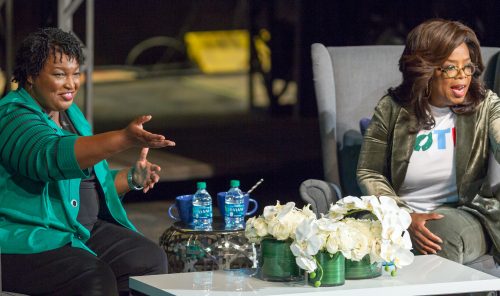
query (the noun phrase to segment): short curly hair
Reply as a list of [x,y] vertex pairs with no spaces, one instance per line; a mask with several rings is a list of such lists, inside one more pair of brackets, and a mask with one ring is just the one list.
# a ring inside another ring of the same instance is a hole
[[76,59],[81,66],[84,62],[84,57],[81,42],[73,35],[58,28],[46,27],[48,28],[41,28],[30,34],[22,41],[16,54],[15,65],[12,81],[18,83],[20,87],[24,87],[29,76],[37,77],[51,54],[55,59],[59,53],[62,59],[62,54],[66,55],[71,59]]

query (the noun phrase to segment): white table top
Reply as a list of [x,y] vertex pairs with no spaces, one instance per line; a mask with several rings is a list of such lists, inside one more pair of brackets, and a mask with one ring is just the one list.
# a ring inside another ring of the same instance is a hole
[[146,276],[131,277],[129,282],[132,289],[152,296],[175,295],[185,295],[189,296],[210,295],[300,295],[314,294],[314,296],[327,295],[371,295],[427,295],[500,290],[500,279],[435,255],[416,256],[414,263],[399,270],[395,277],[391,277],[387,272],[383,272],[382,276],[374,279],[356,280],[347,280],[343,286],[315,288],[311,286],[306,286],[304,281],[290,283],[268,282],[248,275],[249,271],[215,271],[169,274]]

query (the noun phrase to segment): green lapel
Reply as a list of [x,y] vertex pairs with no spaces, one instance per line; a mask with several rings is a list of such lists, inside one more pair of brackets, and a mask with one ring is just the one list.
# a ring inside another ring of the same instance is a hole
[[474,145],[475,133],[475,128],[476,120],[471,120],[470,116],[477,116],[477,113],[466,115],[457,115],[456,134],[457,136],[455,148],[455,163],[457,179],[457,184],[462,184],[458,186],[457,187],[459,197],[461,192],[463,193],[462,186],[470,186],[470,184],[463,184],[465,182],[462,182],[468,167],[470,165],[467,160],[474,160],[474,157],[471,157],[472,149]]
[[66,111],[74,126],[77,131],[83,136],[88,136],[92,135],[92,131],[90,126],[82,113],[75,103],[73,103],[67,111]]
[[415,144],[416,134],[411,134],[408,130],[410,126],[415,126],[416,122],[416,118],[412,115],[412,111],[405,107],[402,107],[394,125],[393,132],[393,141],[391,146],[392,150],[391,155],[392,162],[391,163],[391,182],[395,191],[398,192],[400,187],[402,184],[407,171],[410,158]]

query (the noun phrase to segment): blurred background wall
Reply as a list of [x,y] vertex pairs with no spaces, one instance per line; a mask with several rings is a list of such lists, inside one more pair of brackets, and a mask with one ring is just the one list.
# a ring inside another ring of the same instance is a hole
[[[378,44],[401,44],[409,30],[425,19],[436,17],[460,20],[474,29],[483,45],[490,46],[500,46],[500,28],[497,17],[500,12],[500,1],[492,0],[413,0],[409,1],[397,0],[376,1],[362,0],[317,0],[313,1],[299,0],[189,0],[182,1],[165,0],[95,0],[95,65],[123,65],[126,61],[127,55],[135,45],[153,36],[167,36],[182,45],[184,34],[190,31],[253,29],[256,34],[262,27],[270,31],[272,38],[270,43],[273,78],[283,78],[298,82],[298,102],[300,115],[315,116],[315,106],[312,91],[309,55],[310,43],[319,42],[332,46]],[[14,49],[24,36],[35,28],[43,26],[57,26],[57,0],[14,0]],[[186,67],[190,64],[185,53],[173,49],[166,53],[162,48],[154,48],[139,57],[135,62],[147,64],[160,61]],[[84,35],[85,27],[85,4],[74,15],[74,32]],[[0,58],[0,66],[5,69],[5,60]]]

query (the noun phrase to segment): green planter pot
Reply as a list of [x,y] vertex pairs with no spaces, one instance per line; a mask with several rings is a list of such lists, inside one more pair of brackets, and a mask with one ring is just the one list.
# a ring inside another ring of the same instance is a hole
[[360,261],[355,261],[347,259],[345,261],[345,279],[364,279],[373,278],[381,276],[382,272],[382,265],[380,262],[376,262],[370,265],[370,259],[369,255],[365,255]]
[[280,241],[275,239],[267,238],[261,241],[261,265],[260,272],[262,280],[271,281],[294,281],[302,279],[301,271],[297,264],[296,265],[295,257],[290,249],[291,241]]
[[330,253],[321,251],[315,256],[318,263],[321,267],[316,270],[316,277],[310,279],[309,284],[315,286],[315,283],[319,281],[319,286],[323,287],[344,285],[345,281],[345,258],[340,251],[332,255]]

